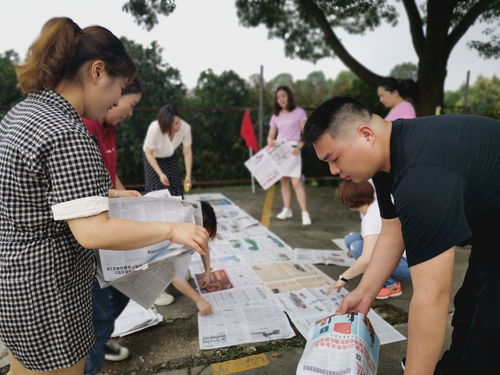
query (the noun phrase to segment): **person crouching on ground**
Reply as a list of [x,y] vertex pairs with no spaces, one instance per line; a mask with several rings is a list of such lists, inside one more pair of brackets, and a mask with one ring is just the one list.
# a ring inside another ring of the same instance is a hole
[[[351,181],[341,181],[339,185],[339,196],[343,205],[352,210],[359,212],[361,219],[361,233],[357,232],[350,233],[344,237],[345,243],[351,254],[356,260],[352,266],[340,275],[336,283],[328,289],[327,294],[330,294],[335,289],[339,292],[349,280],[365,272],[371,258],[373,249],[380,233],[382,224],[373,186],[371,182],[365,181],[358,183],[354,183]],[[396,297],[402,295],[402,290],[401,283],[397,280],[407,280],[411,278],[406,258],[403,256],[393,272],[377,295],[375,299],[386,299],[390,297]]]

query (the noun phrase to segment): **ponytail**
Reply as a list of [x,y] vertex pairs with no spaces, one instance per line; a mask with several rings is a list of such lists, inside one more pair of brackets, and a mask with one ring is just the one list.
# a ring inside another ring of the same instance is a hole
[[106,28],[98,26],[93,26],[82,29],[69,18],[64,17],[50,19],[43,27],[40,35],[30,47],[25,64],[17,66],[18,83],[21,90],[26,93],[32,92],[42,89],[54,89],[62,79],[75,79],[86,62],[97,60],[105,61],[107,73],[113,76],[123,76],[132,81],[135,77],[137,69],[120,40]]
[[65,70],[74,55],[81,36],[81,30],[70,18],[52,18],[43,27],[39,36],[31,46],[28,51],[26,62],[16,68],[19,87],[24,93],[34,92],[40,89],[53,89],[63,76]]

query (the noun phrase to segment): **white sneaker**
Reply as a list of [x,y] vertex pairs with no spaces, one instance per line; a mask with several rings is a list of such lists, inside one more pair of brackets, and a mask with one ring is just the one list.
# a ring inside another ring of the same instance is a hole
[[163,306],[172,304],[174,301],[174,297],[170,294],[166,292],[162,292],[159,297],[155,300],[154,304],[156,305]]
[[294,217],[293,216],[293,214],[292,210],[287,208],[283,208],[281,212],[276,216],[278,219],[283,220]]
[[303,211],[302,214],[302,225],[304,226],[311,225],[312,222],[310,216],[308,212]]
[[105,348],[105,359],[109,361],[121,361],[128,358],[129,356],[129,352],[128,348],[125,347],[120,345],[116,342],[112,340],[109,340],[105,345],[104,350]]

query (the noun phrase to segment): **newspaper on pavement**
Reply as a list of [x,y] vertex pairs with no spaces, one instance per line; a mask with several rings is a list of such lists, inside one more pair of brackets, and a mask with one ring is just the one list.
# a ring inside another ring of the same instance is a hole
[[253,342],[259,342],[290,338],[296,336],[285,315],[277,305],[270,305],[248,306],[238,306],[219,311],[215,311],[209,315],[198,315],[199,331],[199,344],[201,350],[211,349]]
[[354,263],[354,259],[348,255],[344,250],[327,250],[311,249],[295,248],[294,251],[295,258],[295,262],[299,263],[308,264],[317,264],[334,265],[350,267]]

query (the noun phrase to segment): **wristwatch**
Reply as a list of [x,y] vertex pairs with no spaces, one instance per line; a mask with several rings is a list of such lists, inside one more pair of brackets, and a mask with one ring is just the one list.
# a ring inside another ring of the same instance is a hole
[[341,275],[339,275],[338,279],[344,281],[344,282],[348,282],[349,280],[350,279],[346,279],[343,275],[342,273]]

